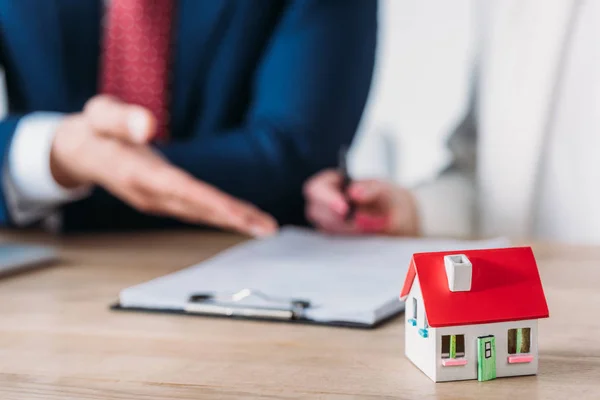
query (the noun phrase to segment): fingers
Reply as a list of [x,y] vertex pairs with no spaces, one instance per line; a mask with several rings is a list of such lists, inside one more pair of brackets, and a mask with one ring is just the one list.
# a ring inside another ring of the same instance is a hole
[[[276,233],[278,229],[277,221],[270,215],[262,211],[256,207],[248,203],[240,201],[232,198],[232,203],[226,206],[222,215],[221,220],[223,220],[224,226],[228,226],[237,231],[255,237],[265,237],[270,236]],[[227,225],[227,216],[231,213],[240,217],[236,219],[233,219],[231,224]]]
[[358,205],[358,212],[355,219],[358,229],[364,232],[380,232],[388,234],[407,236],[415,236],[419,235],[420,225],[416,203],[410,192],[406,189],[388,182],[375,180],[355,182],[349,189],[350,198]]
[[143,107],[124,103],[114,97],[103,95],[99,95],[94,97],[88,101],[84,109],[84,114],[91,126],[98,134],[107,136],[135,144],[141,144],[149,142],[155,134],[155,119],[151,113]]
[[368,212],[361,212],[356,214],[355,222],[357,229],[364,233],[388,233],[390,227],[391,221],[391,214],[384,214]]
[[[214,187],[198,180],[182,170],[171,165],[148,148],[142,149],[135,146],[122,146],[128,154],[124,156],[129,163],[123,172],[117,176],[118,182],[112,182],[112,191],[141,211],[154,214],[170,216],[191,223],[202,223],[230,229],[253,236],[266,236],[276,233],[277,224],[274,218],[251,205],[222,192]],[[113,174],[108,180],[115,179]]]
[[388,184],[380,181],[372,180],[359,181],[352,184],[349,190],[349,195],[356,208],[355,219],[347,222],[345,217],[349,210],[349,205],[344,194],[341,190],[342,178],[335,170],[327,170],[313,177],[305,186],[305,194],[307,201],[306,216],[319,229],[328,233],[343,234],[372,233],[384,233],[389,227],[389,211],[386,192]]
[[341,190],[342,178],[336,170],[327,170],[312,177],[304,186],[304,192],[307,202],[325,205],[341,215],[345,215],[349,211],[349,206],[345,197]]
[[352,201],[356,204],[358,211],[355,218],[357,227],[363,232],[368,233],[388,233],[392,224],[393,216],[397,212],[392,201],[391,202],[393,189],[391,184],[387,182],[378,180],[366,180],[353,183],[349,189],[349,195]]
[[353,221],[346,221],[346,219],[333,211],[326,206],[314,203],[307,205],[306,214],[308,220],[320,231],[331,234],[350,235],[354,235],[360,233]]
[[196,179],[179,169],[171,168],[166,177],[158,187],[153,188],[155,193],[160,193],[167,209],[178,214],[181,218],[191,222],[200,222],[231,229],[246,234],[259,237],[273,235],[277,230],[277,223],[274,218],[256,207],[233,197],[207,184]]
[[387,182],[378,180],[365,180],[352,183],[349,189],[349,195],[351,200],[359,204],[381,203],[389,201],[393,189],[391,184]]

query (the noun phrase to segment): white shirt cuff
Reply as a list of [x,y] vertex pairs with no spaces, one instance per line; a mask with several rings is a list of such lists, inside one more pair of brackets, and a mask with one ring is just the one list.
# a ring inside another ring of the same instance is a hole
[[55,213],[61,204],[83,198],[89,194],[90,188],[84,187],[73,189],[67,189],[58,184],[53,177],[50,166],[50,154],[57,127],[64,117],[62,114],[37,112],[23,117],[17,126],[9,151],[7,163],[4,167],[3,180],[9,213],[16,224],[22,226],[50,216]]

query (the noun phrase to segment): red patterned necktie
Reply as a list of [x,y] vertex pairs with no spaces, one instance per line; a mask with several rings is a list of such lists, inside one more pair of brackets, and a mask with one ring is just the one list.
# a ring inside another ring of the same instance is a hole
[[157,119],[157,140],[161,141],[167,139],[169,113],[168,108],[168,91],[171,39],[171,28],[174,10],[174,0],[112,0],[107,3],[108,13],[105,24],[102,74],[101,79],[101,92],[116,96],[125,102],[140,105],[149,109]]

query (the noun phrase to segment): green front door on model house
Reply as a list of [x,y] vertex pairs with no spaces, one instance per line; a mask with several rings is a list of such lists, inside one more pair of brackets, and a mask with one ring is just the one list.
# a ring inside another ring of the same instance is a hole
[[495,337],[492,335],[488,336],[477,338],[478,358],[478,381],[488,381],[496,378],[496,356]]

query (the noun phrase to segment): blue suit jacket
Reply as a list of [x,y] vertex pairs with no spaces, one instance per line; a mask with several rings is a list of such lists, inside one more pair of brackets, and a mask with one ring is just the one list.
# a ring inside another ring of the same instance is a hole
[[[376,36],[376,0],[178,0],[177,5],[171,112],[171,142],[158,148],[172,163],[235,196],[249,201],[274,215],[280,223],[303,223],[302,183],[312,174],[323,168],[335,166],[339,145],[350,142],[357,127],[368,93],[374,60]],[[87,100],[97,93],[100,55],[101,31],[100,23],[104,10],[103,0],[0,0],[0,63],[5,69],[9,99],[9,115],[0,122],[0,153],[3,165],[16,126],[23,115],[35,111],[79,112]],[[65,228],[77,230],[150,227],[174,224],[172,220],[140,214],[99,188],[91,197],[64,207]],[[0,225],[11,224],[4,199],[1,195]]]

